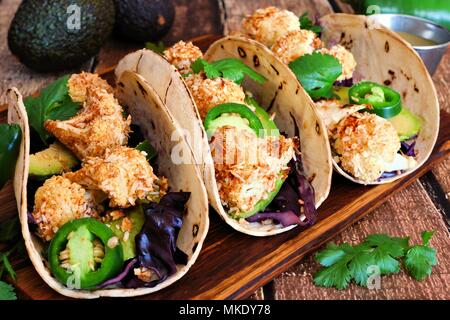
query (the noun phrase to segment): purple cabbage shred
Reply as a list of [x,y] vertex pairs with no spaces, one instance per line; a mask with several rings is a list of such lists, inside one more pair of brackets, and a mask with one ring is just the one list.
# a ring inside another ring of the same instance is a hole
[[342,81],[336,81],[334,84],[334,86],[351,87],[352,87],[354,82],[353,79],[354,78],[349,78],[351,79],[340,80]]

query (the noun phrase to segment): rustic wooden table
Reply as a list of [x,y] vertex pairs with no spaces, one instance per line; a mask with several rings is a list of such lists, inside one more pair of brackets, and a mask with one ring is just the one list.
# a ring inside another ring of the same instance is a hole
[[[348,289],[340,291],[315,287],[312,282],[312,274],[319,268],[311,255],[253,294],[251,299],[450,299],[450,241],[448,225],[445,216],[450,214],[449,198],[450,194],[450,157],[402,191],[387,199],[383,205],[336,237],[334,241],[355,243],[372,233],[387,233],[398,236],[411,235],[413,241],[418,242],[422,230],[435,230],[436,234],[430,243],[437,248],[439,264],[434,268],[432,276],[422,282],[414,281],[402,272],[393,276],[383,277],[380,290],[370,290],[352,285]],[[225,0],[176,0],[176,21],[169,35],[163,40],[168,45],[180,39],[189,39],[206,34],[222,34],[238,28],[240,21],[244,15],[258,8],[273,5],[288,9],[298,14],[308,11],[312,15],[324,15],[336,10],[348,11],[350,7],[339,4],[332,6],[327,0],[296,0],[274,1],[259,0],[251,1]],[[9,25],[20,0],[2,0],[0,4],[0,106],[6,102],[5,93],[10,86],[16,86],[26,95],[36,92],[40,87],[56,78],[58,74],[38,74],[21,65],[9,52],[6,38]],[[100,72],[113,65],[126,53],[141,46],[111,39],[104,47],[98,57],[85,65],[82,69]],[[448,50],[433,78],[438,92],[441,108],[450,113],[448,90],[450,64],[450,50]],[[1,206],[7,206],[11,215],[15,215],[15,202],[4,191],[0,196]],[[8,217],[0,216],[0,223]]]

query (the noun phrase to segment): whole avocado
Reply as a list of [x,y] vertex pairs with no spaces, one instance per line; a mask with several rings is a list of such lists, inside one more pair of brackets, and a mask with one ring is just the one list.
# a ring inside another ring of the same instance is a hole
[[10,26],[8,34],[8,44],[11,52],[19,58],[21,62],[33,69],[44,72],[63,70],[79,66],[97,53],[113,30],[115,17],[114,0],[25,0],[20,5]]
[[175,9],[173,0],[115,0],[116,10],[116,21],[115,32],[122,37],[141,42],[157,40],[165,35],[169,30],[173,23],[175,16]]

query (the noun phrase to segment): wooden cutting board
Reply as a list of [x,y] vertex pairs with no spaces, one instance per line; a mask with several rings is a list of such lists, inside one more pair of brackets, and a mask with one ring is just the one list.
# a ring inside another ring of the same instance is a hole
[[[434,150],[428,161],[418,170],[406,177],[390,184],[368,187],[355,184],[334,173],[331,194],[318,210],[319,216],[317,223],[309,228],[298,227],[286,233],[271,237],[257,238],[239,233],[224,223],[211,207],[211,223],[209,232],[197,261],[185,276],[173,285],[161,291],[137,299],[234,299],[245,298],[297,262],[303,257],[370,212],[384,202],[387,197],[403,189],[444,159],[450,154],[450,114],[441,110],[440,133]],[[36,299],[61,299],[65,298],[48,287],[35,271],[32,265],[26,261],[16,261],[17,281],[15,285],[20,294],[25,298]],[[0,193],[0,197],[3,201],[0,210],[0,216],[13,214],[14,198],[11,188],[5,188]],[[196,44],[203,49],[207,48],[218,36],[204,36],[196,39]],[[113,67],[98,71],[106,78],[111,78]],[[5,111],[0,117],[4,119]]]

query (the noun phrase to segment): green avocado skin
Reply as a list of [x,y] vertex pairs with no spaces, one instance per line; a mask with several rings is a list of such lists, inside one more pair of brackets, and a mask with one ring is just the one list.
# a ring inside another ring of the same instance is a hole
[[[10,26],[8,34],[8,44],[11,52],[19,58],[22,63],[35,70],[45,72],[65,70],[79,66],[97,53],[113,30],[115,18],[114,0],[26,0],[21,3]],[[80,9],[80,29],[68,28],[75,20],[71,5],[77,5]]]

